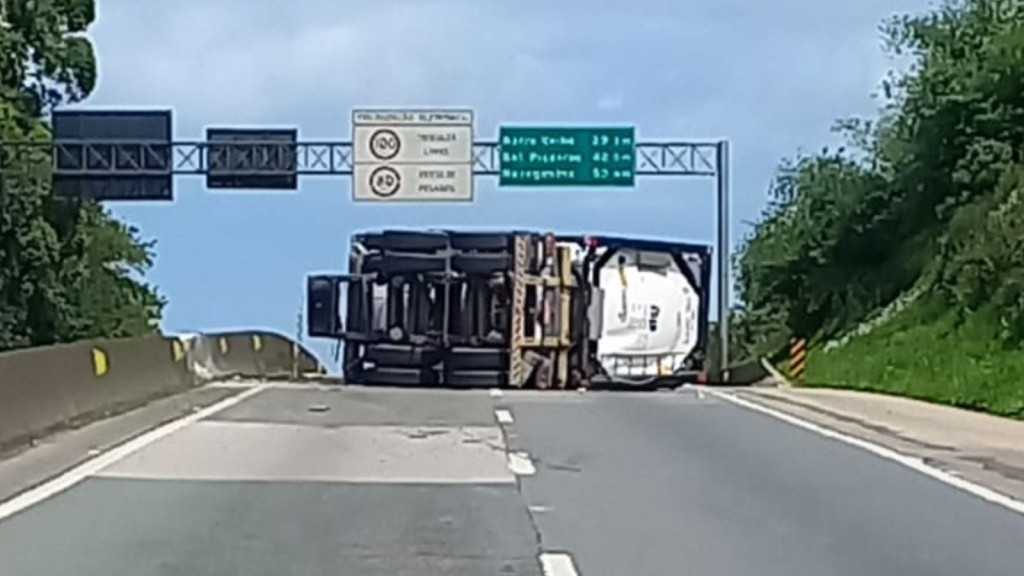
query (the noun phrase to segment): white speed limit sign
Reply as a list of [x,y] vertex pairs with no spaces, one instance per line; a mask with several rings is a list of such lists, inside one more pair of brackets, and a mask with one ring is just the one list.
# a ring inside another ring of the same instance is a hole
[[401,175],[394,167],[384,165],[376,168],[370,173],[369,180],[370,189],[374,195],[383,198],[387,198],[395,195],[401,188]]
[[395,158],[401,150],[401,141],[397,133],[390,129],[379,129],[372,134],[369,141],[370,153],[376,158],[383,161]]

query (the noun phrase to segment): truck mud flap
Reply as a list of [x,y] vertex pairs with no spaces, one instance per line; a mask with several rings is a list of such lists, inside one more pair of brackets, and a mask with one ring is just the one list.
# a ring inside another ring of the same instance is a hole
[[364,359],[384,368],[428,368],[442,359],[441,351],[434,347],[390,344],[370,344],[365,347]]
[[361,244],[370,250],[427,252],[434,252],[446,249],[448,244],[448,237],[443,233],[439,233],[408,231],[389,231],[377,234],[370,234],[360,237]]

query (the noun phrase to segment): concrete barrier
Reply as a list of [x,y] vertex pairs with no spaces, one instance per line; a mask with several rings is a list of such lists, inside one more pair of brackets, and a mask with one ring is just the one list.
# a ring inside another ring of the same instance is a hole
[[750,385],[758,383],[764,380],[770,376],[761,363],[759,359],[753,359],[730,368],[730,382],[737,385]]
[[88,341],[0,353],[0,451],[5,451],[56,430],[132,409],[160,397],[177,393],[208,381],[233,377],[270,378],[300,377],[311,372],[323,373],[323,368],[311,353],[282,335],[264,331],[251,331],[176,337],[155,335],[130,339]]
[[324,369],[316,358],[305,348],[280,334],[264,331],[230,332],[205,334],[184,342],[190,370],[201,380],[224,379],[234,377],[246,377],[256,375],[265,379],[286,378],[299,378],[310,373],[323,373]]

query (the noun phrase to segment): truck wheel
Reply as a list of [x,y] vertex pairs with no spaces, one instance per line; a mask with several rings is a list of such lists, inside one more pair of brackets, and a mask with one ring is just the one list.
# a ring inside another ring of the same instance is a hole
[[450,371],[499,371],[508,369],[508,356],[504,351],[488,349],[454,348],[444,357],[445,368]]
[[448,245],[448,238],[446,234],[439,232],[424,232],[397,230],[365,235],[362,239],[363,245],[370,249],[397,251],[434,252],[446,249]]
[[496,254],[481,253],[477,254],[457,254],[452,257],[452,269],[459,272],[472,275],[490,275],[511,270],[512,266],[512,258],[507,254]]
[[460,250],[471,251],[506,252],[510,251],[511,236],[507,234],[495,233],[472,233],[454,232],[450,234],[450,244],[453,249]]
[[389,252],[384,254],[372,254],[365,259],[363,265],[363,273],[379,273],[386,276],[420,274],[444,272],[446,268],[446,258],[440,255]]
[[438,362],[441,358],[440,351],[432,347],[405,345],[379,344],[372,344],[365,347],[364,359],[375,363],[379,366],[387,368],[426,368]]
[[508,386],[508,376],[507,372],[497,371],[462,371],[460,372],[445,372],[444,377],[444,384],[449,387],[456,388],[503,388]]
[[410,387],[425,387],[436,386],[438,382],[437,373],[432,370],[425,370],[406,368],[386,368],[379,367],[372,369],[358,372],[345,379],[347,383],[383,386]]

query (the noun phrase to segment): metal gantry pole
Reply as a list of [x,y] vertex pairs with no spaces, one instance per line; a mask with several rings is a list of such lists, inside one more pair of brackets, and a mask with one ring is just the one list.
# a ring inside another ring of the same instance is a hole
[[729,141],[720,141],[717,145],[716,158],[717,196],[718,292],[719,360],[719,372],[723,382],[728,382],[729,378],[727,370],[729,359],[729,280],[730,258],[729,219]]

